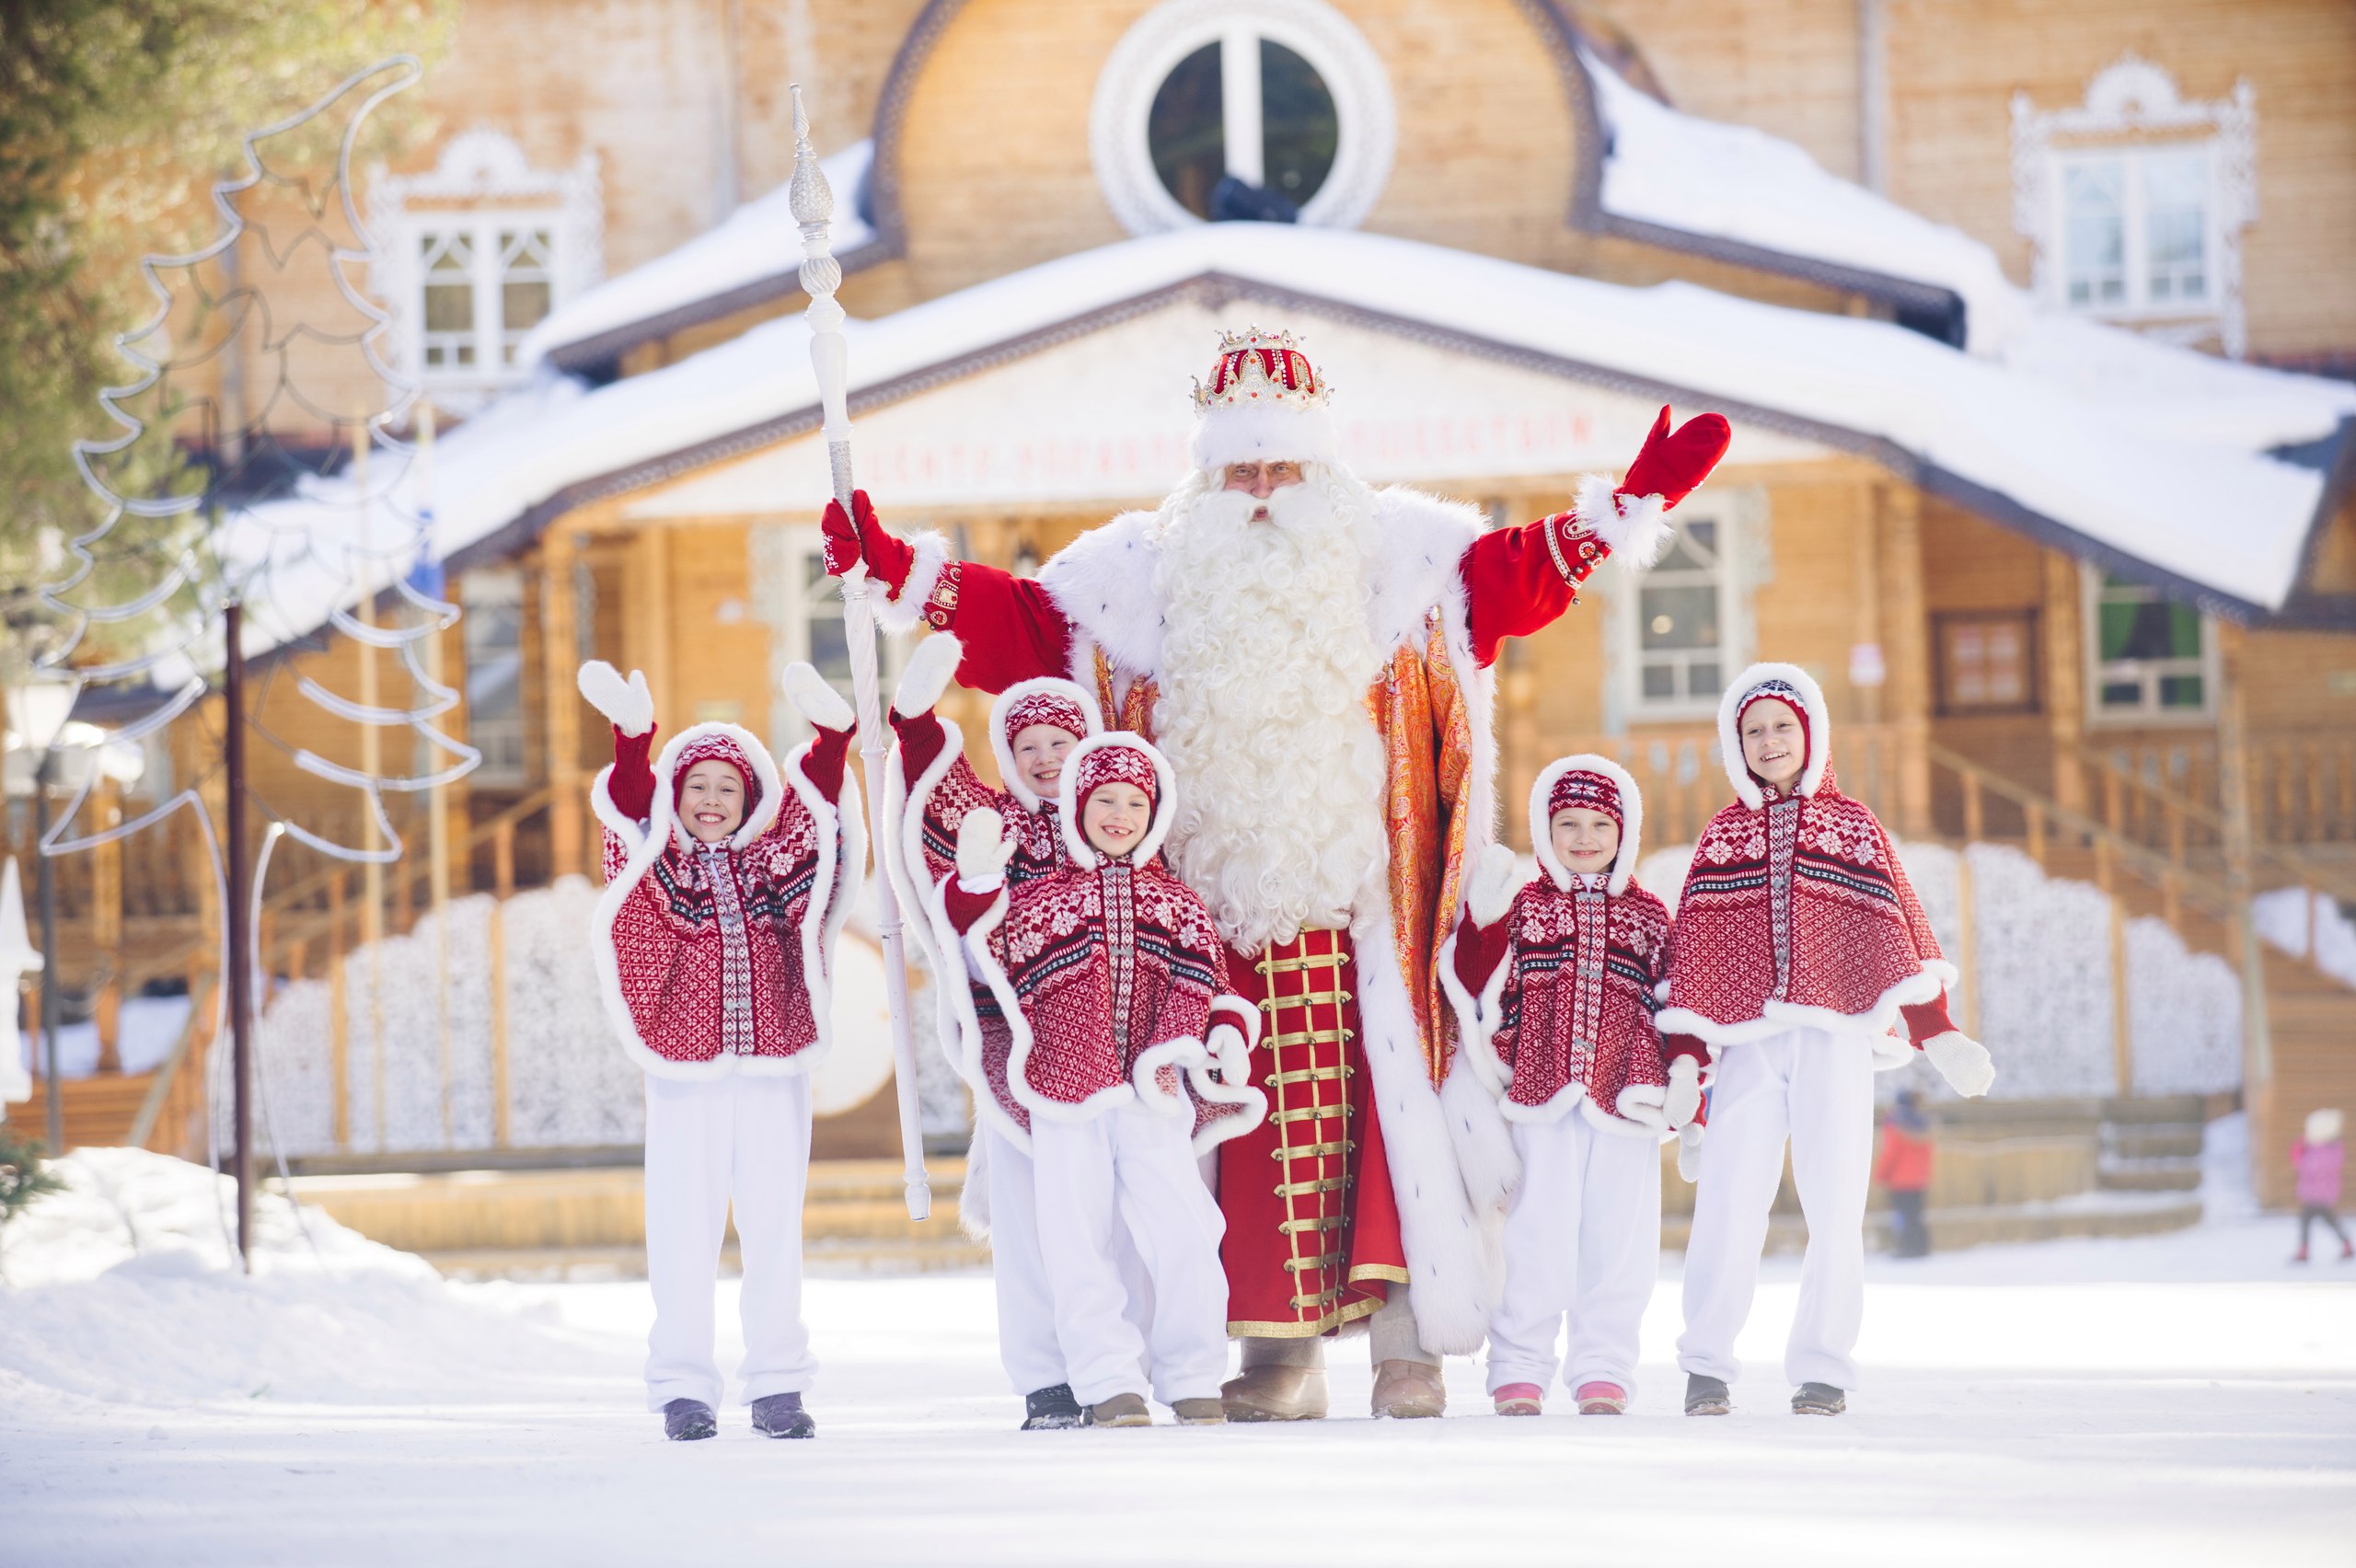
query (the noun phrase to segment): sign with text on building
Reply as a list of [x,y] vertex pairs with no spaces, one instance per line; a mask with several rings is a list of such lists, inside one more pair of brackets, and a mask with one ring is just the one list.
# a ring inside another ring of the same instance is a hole
[[[1258,323],[1292,328],[1330,385],[1345,461],[1363,478],[1378,484],[1558,478],[1588,471],[1616,471],[1634,455],[1659,406],[1657,401],[1306,311],[1279,319],[1269,306],[1238,305],[1218,312],[1188,300],[992,364],[855,417],[854,455],[858,481],[886,507],[940,507],[1145,503],[1165,493],[1187,469],[1192,382],[1210,370],[1220,329]],[[639,495],[624,510],[632,519],[775,513],[805,502],[814,514],[830,491],[826,449],[815,432]],[[1765,463],[1819,458],[1825,447],[1738,422],[1729,462]]]

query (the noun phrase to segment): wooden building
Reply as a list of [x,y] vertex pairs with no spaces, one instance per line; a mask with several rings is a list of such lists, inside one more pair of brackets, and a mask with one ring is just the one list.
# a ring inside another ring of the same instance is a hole
[[[840,613],[817,561],[825,485],[781,186],[793,152],[784,81],[802,79],[837,190],[862,480],[895,528],[941,527],[968,557],[1026,571],[1114,509],[1154,502],[1184,467],[1184,390],[1220,327],[1254,319],[1299,330],[1333,382],[1349,459],[1366,477],[1478,500],[1502,524],[1559,509],[1580,474],[1624,463],[1658,402],[1727,411],[1737,444],[1651,573],[1604,573],[1579,610],[1505,656],[1498,709],[1507,802],[1551,756],[1591,745],[1624,755],[1647,790],[1655,842],[1686,840],[1723,799],[1709,718],[1725,678],[1761,656],[1817,672],[1836,711],[1841,776],[1907,838],[2006,842],[2111,894],[2114,922],[2155,915],[2245,979],[2246,1095],[2265,1152],[2314,1104],[2356,1100],[2356,990],[2249,934],[2252,894],[2303,885],[2356,903],[2356,10],[2320,0],[2107,0],[2052,11],[1998,0],[872,0],[679,7],[650,0],[468,0],[450,55],[418,90],[442,133],[373,181],[367,206],[404,366],[456,426],[440,467],[440,550],[467,619],[443,641],[482,767],[451,792],[450,876],[502,894],[594,865],[583,791],[604,744],[571,685],[583,656],[645,669],[667,723],[724,717],[791,740],[775,674],[798,657],[844,676]],[[393,872],[377,908],[315,865],[275,918],[279,969],[314,967],[427,896],[427,869]],[[126,935],[152,870],[69,872],[90,940],[190,965],[189,934]],[[307,666],[346,690],[359,652],[341,646]],[[1204,223],[1255,201],[1297,223]],[[307,784],[265,755],[274,800]],[[179,877],[156,919],[196,903]],[[264,714],[299,742],[304,714]]]

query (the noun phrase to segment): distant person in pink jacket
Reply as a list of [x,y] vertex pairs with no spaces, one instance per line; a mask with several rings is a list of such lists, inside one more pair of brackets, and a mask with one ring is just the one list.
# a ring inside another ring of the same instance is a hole
[[2307,1116],[2303,1137],[2292,1146],[2291,1159],[2295,1174],[2295,1193],[2300,1205],[2299,1248],[2292,1261],[2304,1262],[2309,1260],[2309,1235],[2314,1222],[2319,1219],[2340,1239],[2342,1262],[2356,1256],[2356,1251],[2335,1212],[2341,1195],[2344,1153],[2342,1113],[2337,1109],[2318,1109]]

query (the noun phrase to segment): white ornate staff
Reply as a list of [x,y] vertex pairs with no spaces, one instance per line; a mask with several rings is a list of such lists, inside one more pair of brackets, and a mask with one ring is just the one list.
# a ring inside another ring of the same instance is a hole
[[[846,314],[835,297],[841,282],[841,268],[831,253],[832,193],[812,144],[800,86],[791,85],[796,149],[788,201],[806,250],[798,278],[810,301],[805,315],[812,328],[811,358],[820,395],[834,496],[847,513],[851,511],[853,488],[847,397],[847,345],[840,328]],[[890,879],[879,876],[876,882],[908,1214],[914,1221],[929,1217],[930,1196],[925,1168],[900,910]],[[875,626],[865,565],[860,561],[842,575],[846,631],[860,735],[873,853],[881,864],[893,828],[887,819]]]

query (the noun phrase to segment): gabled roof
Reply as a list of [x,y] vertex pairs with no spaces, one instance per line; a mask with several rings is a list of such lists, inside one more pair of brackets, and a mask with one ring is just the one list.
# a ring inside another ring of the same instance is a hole
[[[1856,452],[2008,525],[2241,618],[2278,611],[2292,590],[2310,534],[2338,491],[2318,467],[2346,449],[2356,386],[2217,361],[2082,321],[2037,318],[1999,358],[1980,359],[1890,324],[1770,306],[1679,282],[1634,289],[1380,236],[1257,225],[1218,225],[1126,241],[985,282],[879,319],[847,323],[854,410],[895,401],[1204,291],[1265,320],[1284,310],[1339,316],[1425,342],[1676,402],[1681,417],[1703,408]],[[665,368],[595,388],[545,368],[539,382],[504,398],[440,444],[436,552],[454,565],[509,555],[569,509],[652,485],[814,430],[818,416],[804,321],[791,316]],[[330,527],[352,510],[321,488],[316,505]],[[2270,455],[2304,444],[2313,449],[2303,464]],[[1150,367],[1139,373],[1181,377],[1188,366]],[[1173,391],[1172,427],[1186,417]]]
[[[572,374],[596,374],[610,365],[629,349],[768,302],[798,294],[803,243],[789,209],[788,183],[747,202],[713,228],[637,268],[600,283],[558,307],[528,333],[518,349],[518,362],[529,367],[545,362]],[[835,256],[848,273],[884,257],[865,213],[873,143],[864,139],[821,160],[836,201],[831,234]]]

